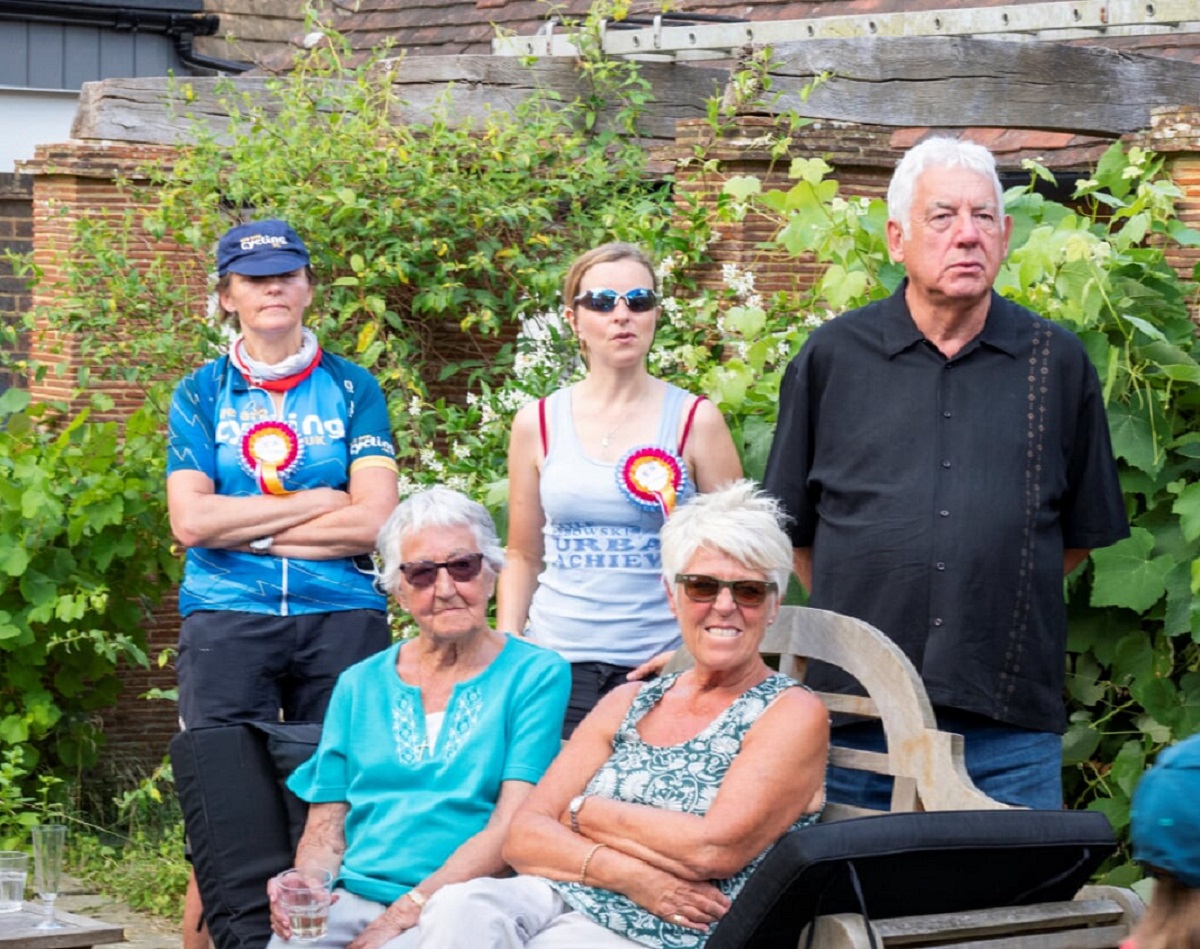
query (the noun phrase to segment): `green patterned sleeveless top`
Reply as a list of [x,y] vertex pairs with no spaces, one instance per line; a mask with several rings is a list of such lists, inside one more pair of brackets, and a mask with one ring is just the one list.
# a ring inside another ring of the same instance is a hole
[[[636,729],[638,723],[674,684],[679,673],[647,682],[634,699],[614,737],[614,752],[588,783],[585,794],[702,815],[711,807],[724,776],[740,751],[746,733],[777,696],[790,687],[803,687],[789,677],[776,673],[746,691],[694,738],[666,748],[645,743]],[[705,944],[710,934],[679,926],[653,915],[622,894],[573,882],[549,881],[571,907],[598,924],[634,942],[659,949],[698,949]],[[733,900],[771,847],[767,847],[737,874],[714,883]],[[790,829],[808,826],[818,821],[820,811],[800,816]]]

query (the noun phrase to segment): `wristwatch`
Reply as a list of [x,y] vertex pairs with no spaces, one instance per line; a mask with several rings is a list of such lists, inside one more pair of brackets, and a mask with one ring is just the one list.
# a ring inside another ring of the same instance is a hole
[[576,833],[581,833],[578,820],[580,812],[584,804],[587,799],[587,795],[582,794],[573,798],[570,802],[568,808],[571,829]]
[[250,541],[248,546],[252,553],[259,555],[264,555],[268,554],[273,544],[273,536],[268,535],[264,537],[258,538]]

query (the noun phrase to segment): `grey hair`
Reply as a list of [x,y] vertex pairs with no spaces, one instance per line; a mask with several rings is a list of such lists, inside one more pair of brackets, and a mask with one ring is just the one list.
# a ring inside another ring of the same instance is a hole
[[751,480],[738,480],[712,492],[698,495],[679,508],[669,517],[661,531],[663,576],[673,586],[676,574],[686,571],[688,565],[703,547],[724,554],[749,569],[763,572],[777,584],[780,600],[785,594],[793,563],[793,544],[782,527],[787,519],[778,500],[762,491]]
[[908,150],[899,161],[891,179],[887,194],[888,218],[900,224],[904,237],[910,237],[912,202],[916,183],[922,173],[932,168],[963,168],[990,178],[995,190],[997,213],[1004,214],[1003,189],[997,173],[994,155],[985,147],[973,142],[947,137],[934,137],[925,140]]
[[452,489],[438,485],[412,494],[398,504],[377,534],[377,548],[383,560],[381,583],[384,589],[395,593],[399,577],[399,566],[406,561],[403,547],[405,539],[428,528],[471,527],[479,549],[493,574],[498,574],[505,565],[504,552],[492,517],[483,505]]

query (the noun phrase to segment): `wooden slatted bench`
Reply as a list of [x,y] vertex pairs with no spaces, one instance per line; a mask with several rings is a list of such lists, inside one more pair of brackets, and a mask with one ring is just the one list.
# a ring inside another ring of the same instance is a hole
[[[865,696],[819,694],[831,710],[881,720],[887,743],[886,754],[832,747],[829,763],[842,767],[890,775],[895,779],[890,812],[1020,810],[994,800],[975,787],[965,768],[962,737],[939,729],[935,714],[916,669],[901,650],[874,627],[851,617],[810,608],[784,607],[766,634],[761,650],[766,657],[777,657],[779,670],[803,682],[810,658],[842,668],[864,686]],[[920,949],[1117,949],[1145,908],[1131,889],[1084,886],[1073,901],[866,920],[862,915],[843,913],[818,916],[813,923],[813,945],[822,949],[868,949],[873,936],[876,947]],[[853,820],[881,812],[831,803],[827,805],[821,821]],[[685,668],[691,660],[681,649],[668,668]],[[805,929],[798,946],[807,946],[809,929]]]

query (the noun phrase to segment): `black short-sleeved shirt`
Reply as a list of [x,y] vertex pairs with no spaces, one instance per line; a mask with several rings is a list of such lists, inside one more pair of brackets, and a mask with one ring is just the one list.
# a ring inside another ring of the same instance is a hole
[[[921,674],[934,705],[977,713],[1001,722],[1044,731],[1063,730],[1066,612],[1063,591],[1063,549],[1104,547],[1129,534],[1098,377],[1075,335],[994,293],[983,331],[949,361],[923,336],[908,313],[903,285],[890,297],[838,317],[816,330],[786,371],[765,484],[795,520],[790,529],[794,546],[814,548],[812,606],[856,616],[876,626],[903,648]],[[810,672],[813,687],[844,692],[848,681],[827,667]]]

